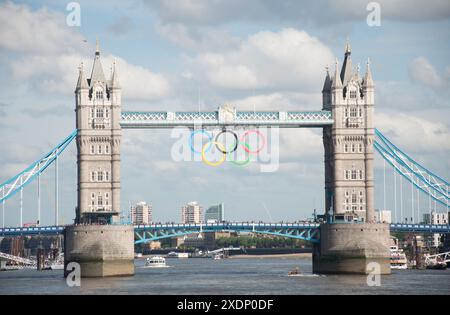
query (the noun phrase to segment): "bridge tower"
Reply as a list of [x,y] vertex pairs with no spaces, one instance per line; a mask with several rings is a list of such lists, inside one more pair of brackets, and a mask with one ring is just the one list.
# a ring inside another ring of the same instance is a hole
[[81,267],[81,275],[87,277],[127,275],[134,275],[134,232],[132,226],[124,226],[118,225],[120,212],[120,159],[121,129],[120,125],[121,115],[121,88],[119,83],[117,70],[114,62],[110,79],[106,79],[101,62],[98,41],[90,79],[86,79],[82,64],[79,70],[79,76],[75,92],[76,100],[76,123],[77,129],[78,199],[75,222],[77,225],[67,228],[65,233],[65,256],[66,264],[73,261],[79,263]]
[[118,75],[114,63],[110,80],[105,78],[100,58],[100,52],[97,44],[97,47],[90,80],[85,78],[83,66],[81,66],[76,90],[76,122],[78,133],[77,139],[78,159],[78,205],[76,211],[76,222],[85,224],[96,223],[117,223],[120,211],[120,159],[121,129],[120,125],[121,113],[121,90],[118,79]]
[[383,273],[389,273],[389,226],[375,223],[374,202],[374,175],[373,168],[374,150],[373,146],[374,138],[374,87],[369,60],[364,78],[360,77],[359,65],[356,70],[352,64],[350,43],[347,43],[342,67],[340,72],[337,59],[332,77],[327,70],[323,91],[323,109],[333,112],[334,125],[324,127],[323,133],[325,172],[325,204],[326,224],[321,225],[321,244],[316,247],[314,255],[314,268],[316,272],[327,273],[367,273],[366,266],[370,261],[379,263]]

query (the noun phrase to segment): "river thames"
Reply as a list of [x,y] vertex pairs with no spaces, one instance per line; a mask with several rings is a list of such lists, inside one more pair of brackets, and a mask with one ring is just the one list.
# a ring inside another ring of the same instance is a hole
[[[368,287],[365,276],[332,275],[324,276],[311,275],[312,263],[310,258],[247,258],[245,259],[225,259],[221,260],[203,259],[167,259],[168,268],[144,268],[144,260],[136,260],[136,273],[134,277],[95,279],[82,279],[80,287],[71,288],[67,286],[61,270],[47,271],[24,270],[0,272],[0,294],[139,294],[200,295],[216,294],[225,295],[247,295],[286,294],[290,295],[311,294],[416,294],[423,295],[450,294],[450,270],[393,270],[392,275],[381,277],[381,287]],[[304,275],[289,278],[288,272],[298,266]]]

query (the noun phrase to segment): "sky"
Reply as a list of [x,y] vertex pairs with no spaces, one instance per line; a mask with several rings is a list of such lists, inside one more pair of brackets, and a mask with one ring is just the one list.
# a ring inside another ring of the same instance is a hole
[[[381,26],[368,26],[368,1],[358,0],[282,1],[260,0],[183,0],[79,1],[81,26],[69,26],[66,22],[68,1],[0,1],[0,182],[4,182],[47,152],[75,129],[74,94],[79,64],[83,62],[88,74],[94,57],[95,41],[99,39],[105,73],[109,75],[111,64],[115,58],[123,91],[122,110],[215,110],[223,104],[230,104],[241,110],[320,110],[322,89],[326,66],[333,67],[336,57],[342,63],[346,41],[351,43],[353,63],[361,65],[362,73],[369,57],[375,82],[376,108],[376,127],[415,159],[446,179],[450,179],[450,2],[443,0],[388,0],[379,1]],[[221,167],[211,168],[199,162],[173,162],[170,154],[173,141],[168,130],[124,130],[122,145],[122,209],[127,212],[131,203],[146,201],[152,204],[155,222],[180,221],[182,204],[196,200],[204,207],[224,202],[227,220],[287,221],[310,217],[315,207],[320,214],[324,208],[324,191],[323,148],[320,128],[280,131],[280,167],[276,173],[261,173],[256,165],[246,168]],[[76,197],[76,147],[72,143],[60,160],[60,183],[59,187],[60,223],[71,223],[75,215]],[[42,224],[52,224],[54,219],[54,169],[50,167],[43,176]],[[24,191],[24,222],[35,222],[37,210],[36,184],[32,184]],[[384,208],[382,159],[376,156],[376,208]],[[6,225],[18,226],[19,199],[16,195],[6,203]],[[386,208],[393,208],[393,175],[387,170]],[[411,207],[409,193],[406,187],[404,207]],[[426,197],[421,198],[420,211],[427,211]]]

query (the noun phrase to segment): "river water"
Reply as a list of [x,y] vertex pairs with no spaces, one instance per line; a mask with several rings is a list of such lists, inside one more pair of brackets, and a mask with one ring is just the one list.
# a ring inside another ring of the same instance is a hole
[[[170,294],[174,295],[187,294],[229,294],[233,295],[272,294],[388,294],[450,294],[450,270],[443,271],[437,270],[394,270],[392,275],[381,277],[381,287],[368,287],[365,276],[350,276],[344,275],[322,276],[311,275],[312,265],[311,259],[287,258],[249,258],[247,259],[226,259],[222,260],[202,259],[167,259],[168,268],[144,268],[144,259],[136,260],[136,273],[134,277],[95,279],[82,279],[80,287],[72,288],[68,287],[63,276],[62,270],[48,271],[25,270],[0,272],[0,294]],[[298,266],[304,275],[295,277],[287,276],[288,271]]]

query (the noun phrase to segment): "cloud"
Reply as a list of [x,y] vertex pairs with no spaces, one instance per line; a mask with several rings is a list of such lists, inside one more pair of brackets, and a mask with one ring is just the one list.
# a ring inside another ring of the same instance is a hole
[[442,76],[438,73],[431,63],[424,57],[418,57],[411,62],[408,70],[409,76],[412,81],[417,82],[425,86],[435,89],[439,89],[445,87],[450,87],[450,69],[448,68],[446,69],[446,73]]
[[301,87],[304,91],[316,91],[323,81],[324,73],[320,70],[333,60],[333,55],[329,49],[316,38],[303,31],[289,28],[277,32],[263,31],[255,34],[242,41],[239,46],[220,52],[203,52],[190,59],[191,69],[190,71],[197,75],[197,79],[208,82],[213,86],[220,88],[232,89],[297,89]]
[[418,153],[427,152],[442,153],[450,151],[450,128],[442,122],[417,117],[417,116],[405,113],[385,113],[376,113],[377,128],[390,139],[393,143],[398,144],[401,149],[409,153]]
[[[15,84],[21,84],[28,85],[39,93],[71,95],[76,85],[78,73],[77,67],[83,59],[89,65],[93,59],[93,47],[84,43],[84,37],[65,24],[65,17],[58,13],[44,9],[32,11],[25,5],[16,5],[8,2],[0,6],[0,17],[7,22],[0,30],[0,48],[14,53],[14,57],[5,60],[11,72],[11,76]],[[124,99],[138,100],[157,99],[164,97],[169,93],[169,83],[163,74],[155,73],[144,67],[132,64],[121,58],[110,54],[105,54],[102,58],[105,74],[108,75],[110,66],[116,58],[119,75],[128,78],[122,82]]]
[[[287,0],[283,1],[261,0],[248,0],[244,1],[238,0],[188,0],[184,1],[172,0],[143,0],[153,10],[163,23],[181,23],[189,25],[218,25],[240,21],[265,22],[283,22],[287,21],[308,24],[327,25],[358,20],[365,21],[368,14],[366,7],[370,1],[350,0],[327,0],[309,1]],[[425,2],[418,0],[377,0],[381,8],[382,19],[398,21],[425,21],[450,18],[450,8],[447,0],[432,0]]]

